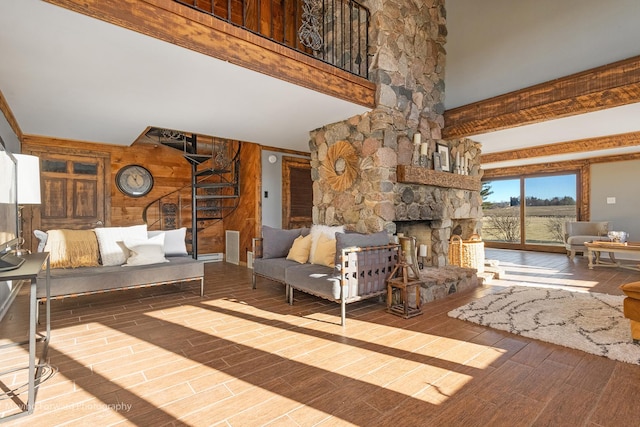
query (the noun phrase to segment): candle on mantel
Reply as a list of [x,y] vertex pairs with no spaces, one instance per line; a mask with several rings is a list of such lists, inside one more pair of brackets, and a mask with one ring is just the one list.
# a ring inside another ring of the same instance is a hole
[[427,245],[425,244],[421,244],[419,247],[419,256],[425,258],[423,257],[427,257]]
[[415,145],[420,145],[421,143],[421,134],[419,133],[415,133],[413,137],[414,146]]
[[458,151],[456,154],[456,167],[459,168],[460,168],[461,164],[460,166],[460,154]]
[[420,148],[420,154],[425,156],[428,155],[428,143],[421,143]]

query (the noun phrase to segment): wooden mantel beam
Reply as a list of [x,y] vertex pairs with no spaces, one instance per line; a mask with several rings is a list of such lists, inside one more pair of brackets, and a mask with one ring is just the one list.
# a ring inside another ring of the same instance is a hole
[[640,56],[631,58],[585,71],[502,95],[449,110],[444,113],[445,127],[443,131],[443,139],[459,138],[564,117],[640,102]]
[[566,154],[603,150],[617,148],[636,146],[640,146],[640,132],[632,132],[628,133],[607,136],[590,138],[567,142],[548,144],[522,149],[514,150],[485,154],[481,155],[481,164],[487,164],[499,162]]
[[338,98],[371,108],[375,107],[375,95],[376,85],[365,78],[359,77],[283,46],[204,13],[195,10],[171,0],[43,0],[49,3],[179,46],[285,81]]

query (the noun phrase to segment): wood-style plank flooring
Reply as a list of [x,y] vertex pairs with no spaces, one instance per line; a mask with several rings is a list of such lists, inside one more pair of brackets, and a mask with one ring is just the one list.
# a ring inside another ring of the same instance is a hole
[[[616,426],[639,426],[640,367],[448,318],[447,311],[502,287],[524,282],[542,285],[560,285],[619,295],[619,284],[640,280],[640,272],[618,269],[588,270],[584,257],[571,261],[564,255],[487,249],[487,258],[499,260],[506,273],[505,278],[469,292],[456,294],[424,306],[424,314],[408,320],[386,313],[383,304],[372,300],[348,306],[347,326],[338,326],[339,306],[298,292],[294,306],[286,305],[283,285],[259,279],[257,290],[251,290],[250,269],[221,262],[206,265],[205,298],[199,298],[197,286],[164,286],[53,301],[50,362],[59,372],[42,384],[37,397],[35,413],[4,425],[63,425],[288,426]],[[0,325],[0,344],[24,340],[27,334],[28,304],[24,290]],[[26,348],[0,349],[0,368],[26,365]],[[4,389],[26,382],[23,370],[12,376],[0,378]],[[0,399],[0,412],[7,414],[16,410],[15,401]]]

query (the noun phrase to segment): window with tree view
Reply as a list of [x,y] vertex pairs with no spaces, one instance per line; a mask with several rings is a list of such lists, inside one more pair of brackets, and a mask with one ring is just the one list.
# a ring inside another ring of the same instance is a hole
[[563,245],[563,226],[566,221],[577,220],[577,174],[571,174],[536,176],[484,181],[482,186],[483,210],[484,215],[482,232],[483,240],[507,245],[516,245],[520,247],[546,245],[556,246]]

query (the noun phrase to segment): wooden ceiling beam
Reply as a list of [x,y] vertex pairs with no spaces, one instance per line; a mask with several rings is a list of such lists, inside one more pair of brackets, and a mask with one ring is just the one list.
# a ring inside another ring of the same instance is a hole
[[445,124],[443,139],[459,138],[550,120],[640,102],[640,56],[631,58],[498,96],[449,110],[444,112]]
[[579,170],[588,165],[599,163],[608,163],[624,161],[640,160],[640,153],[631,153],[627,154],[615,155],[601,157],[597,157],[585,159],[543,163],[532,165],[526,165],[483,170],[482,181],[499,178],[524,176],[553,173],[564,172],[575,170]]
[[21,129],[14,115],[1,90],[0,91],[0,114],[3,114],[5,118],[9,124],[11,128],[16,135],[18,140],[22,142],[23,134]]
[[587,152],[640,145],[640,132],[631,132],[627,133],[600,137],[589,138],[585,139],[559,143],[542,145],[529,148],[485,154],[481,155],[481,164],[487,164],[499,162],[551,156],[556,155]]

